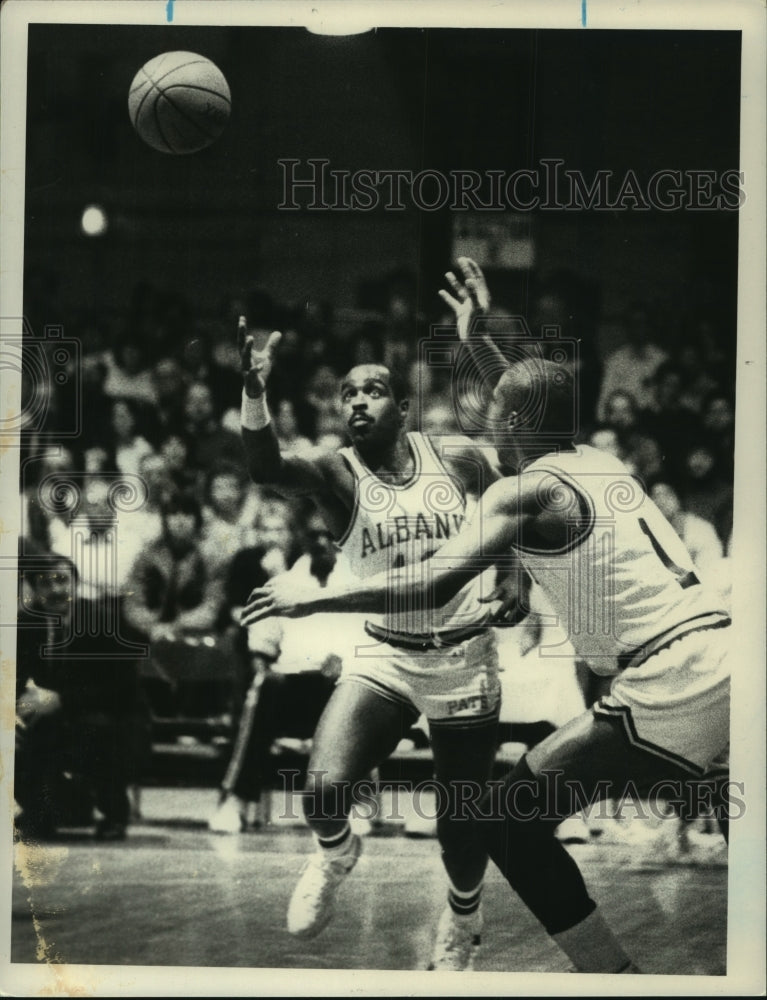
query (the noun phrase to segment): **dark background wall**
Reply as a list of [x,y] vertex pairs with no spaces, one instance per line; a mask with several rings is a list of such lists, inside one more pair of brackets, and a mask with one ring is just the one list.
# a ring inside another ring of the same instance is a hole
[[[536,166],[543,157],[562,157],[568,169],[633,171],[646,179],[655,169],[738,169],[740,34],[733,32],[599,32],[389,29],[348,38],[322,37],[301,29],[34,25],[29,36],[25,265],[28,277],[27,311],[45,322],[65,322],[73,310],[95,309],[116,317],[124,311],[135,283],[146,281],[181,292],[201,314],[215,310],[222,297],[261,285],[281,300],[325,299],[338,306],[365,305],[363,288],[398,267],[417,275],[420,306],[429,315],[436,307],[435,289],[450,260],[450,211],[288,213],[277,208],[282,196],[279,158],[325,157],[339,170],[364,168],[513,170]],[[628,299],[647,298],[660,308],[708,310],[734,333],[737,253],[737,212],[533,211],[528,220],[536,245],[536,267],[515,277],[516,307],[523,312],[531,284],[551,270],[566,267],[594,285],[605,318],[619,314]],[[135,72],[146,60],[168,49],[187,49],[211,57],[228,77],[234,110],[225,133],[211,148],[190,156],[161,155],[140,142],[127,119],[127,92]],[[88,239],[78,230],[82,208],[91,201],[105,206],[111,223],[106,236]]]

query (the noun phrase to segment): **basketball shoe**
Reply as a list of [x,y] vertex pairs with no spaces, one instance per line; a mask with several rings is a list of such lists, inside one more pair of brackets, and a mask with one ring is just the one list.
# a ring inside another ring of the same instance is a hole
[[473,967],[474,961],[480,945],[483,920],[481,907],[469,915],[457,915],[448,904],[444,910],[439,921],[431,961],[428,967],[428,971],[470,971]]
[[291,898],[287,915],[287,930],[297,937],[311,938],[319,934],[329,922],[333,915],[336,893],[341,883],[354,867],[362,851],[362,840],[357,834],[350,834],[350,847],[342,856],[328,856],[320,850],[308,859]]

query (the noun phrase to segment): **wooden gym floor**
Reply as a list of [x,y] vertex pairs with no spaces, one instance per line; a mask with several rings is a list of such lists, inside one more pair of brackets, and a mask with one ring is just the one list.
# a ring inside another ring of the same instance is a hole
[[[444,876],[435,839],[405,837],[401,827],[387,825],[366,838],[360,863],[341,890],[335,920],[313,941],[294,940],[284,929],[286,907],[305,856],[313,847],[307,830],[297,823],[275,825],[234,836],[209,833],[204,822],[216,803],[214,790],[151,789],[142,806],[143,816],[122,843],[95,844],[84,831],[65,831],[54,844],[15,846],[12,904],[11,962],[61,965],[172,966],[251,969],[424,970],[429,959],[433,930],[444,901]],[[590,891],[640,967],[647,973],[716,976],[726,973],[727,854],[723,846],[690,861],[668,861],[659,851],[601,838],[567,847],[581,866]],[[475,970],[493,972],[566,972],[567,962],[512,893],[495,868],[489,867],[484,901],[485,931]]]

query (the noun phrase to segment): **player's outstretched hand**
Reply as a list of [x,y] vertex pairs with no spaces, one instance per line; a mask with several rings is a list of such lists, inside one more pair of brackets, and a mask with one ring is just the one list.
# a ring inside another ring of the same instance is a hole
[[286,573],[274,577],[263,587],[254,589],[249,596],[241,617],[241,625],[248,626],[269,617],[277,616],[291,618],[299,618],[310,614],[312,610],[311,606],[316,595],[313,591],[304,591]]
[[469,257],[459,257],[457,261],[462,275],[462,281],[451,271],[446,273],[445,278],[452,291],[440,290],[439,295],[455,314],[459,337],[463,341],[467,341],[471,334],[474,321],[488,312],[490,304],[490,296],[484,276],[478,264]]
[[254,335],[248,332],[246,317],[240,316],[238,324],[238,345],[246,394],[252,398],[257,398],[263,395],[268,377],[272,367],[275,350],[281,339],[282,335],[279,331],[272,332],[263,348],[257,349]]

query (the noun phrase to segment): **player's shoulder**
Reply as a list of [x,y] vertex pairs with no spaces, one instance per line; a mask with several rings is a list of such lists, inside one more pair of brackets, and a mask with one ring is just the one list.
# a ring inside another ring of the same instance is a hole
[[497,456],[492,446],[481,444],[462,433],[440,435],[422,435],[432,450],[444,464],[458,468],[462,467],[472,467],[495,468],[497,464]]

